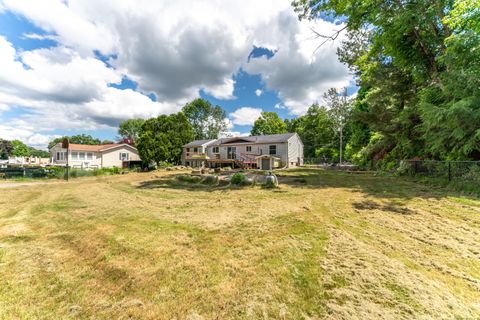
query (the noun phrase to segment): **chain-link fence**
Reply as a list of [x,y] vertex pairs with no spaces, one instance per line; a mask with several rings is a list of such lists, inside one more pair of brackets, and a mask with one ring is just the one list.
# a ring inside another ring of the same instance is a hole
[[446,161],[424,160],[403,160],[398,163],[398,167],[396,169],[399,174],[421,177],[421,176],[426,177],[444,179],[448,181],[459,180],[471,181],[476,180],[480,181],[480,161]]

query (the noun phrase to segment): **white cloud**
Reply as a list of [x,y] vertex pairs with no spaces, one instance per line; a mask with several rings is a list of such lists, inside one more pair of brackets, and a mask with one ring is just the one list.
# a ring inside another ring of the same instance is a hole
[[246,107],[242,107],[229,114],[229,118],[231,119],[233,124],[238,125],[253,125],[256,119],[257,119],[261,116],[261,112],[264,111],[260,108]]
[[8,126],[0,124],[0,137],[7,140],[19,140],[31,146],[42,149],[46,149],[48,142],[57,137],[60,137],[57,135],[46,135],[35,133],[31,131],[24,129],[20,129],[16,127]]
[[[59,46],[52,48],[17,52],[7,40],[0,37],[0,104],[30,110],[7,125],[21,126],[32,132],[40,132],[52,129],[72,128],[95,129],[114,126],[122,119],[133,117],[145,117],[177,111],[187,101],[199,96],[200,89],[221,100],[234,99],[234,76],[241,68],[252,74],[259,74],[267,89],[278,92],[284,106],[293,114],[301,114],[330,87],[341,87],[348,83],[349,76],[345,67],[339,63],[335,52],[339,42],[329,43],[316,52],[317,41],[311,40],[310,26],[326,34],[339,26],[320,20],[315,22],[299,21],[290,5],[290,0],[238,1],[230,0],[193,1],[105,0],[44,0],[0,0],[0,9],[8,10],[25,17],[47,34],[24,34],[27,38],[56,40]],[[230,115],[232,122],[238,125],[252,124],[259,115],[258,108],[240,108]],[[254,58],[247,62],[247,57],[254,46],[269,48],[277,53],[271,58]],[[111,83],[120,83],[124,76],[138,83],[138,91],[110,88]],[[108,57],[108,65],[100,61],[96,55],[97,51]],[[153,102],[142,93],[154,93],[159,102]],[[264,93],[258,88],[254,93],[259,96]]]

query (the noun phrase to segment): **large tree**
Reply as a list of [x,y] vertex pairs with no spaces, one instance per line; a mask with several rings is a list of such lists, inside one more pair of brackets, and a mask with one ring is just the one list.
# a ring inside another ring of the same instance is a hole
[[25,144],[19,140],[12,140],[11,142],[13,146],[13,149],[11,153],[11,156],[18,157],[26,157],[31,155],[31,149]]
[[431,158],[480,159],[479,104],[479,80],[480,68],[478,31],[479,21],[479,0],[421,0],[415,1],[333,0],[297,0],[292,3],[300,16],[315,19],[322,14],[329,14],[346,21],[335,33],[326,35],[318,33],[320,46],[324,41],[336,39],[339,32],[347,32],[347,38],[339,50],[340,60],[348,64],[357,77],[358,83],[365,92],[359,102],[367,106],[359,116],[374,134],[375,138],[369,140],[372,145],[368,149],[377,151],[370,157],[391,159],[408,158],[417,156]]
[[142,119],[130,119],[120,122],[118,130],[118,135],[119,135],[121,139],[131,141],[134,145],[137,140],[140,134],[142,126],[146,120]]
[[0,159],[5,160],[10,156],[13,149],[13,146],[11,142],[7,140],[0,139]]
[[183,145],[193,140],[194,136],[194,132],[186,116],[181,112],[176,114],[166,115],[162,115],[156,118],[146,120],[142,127],[141,133],[137,141],[137,147],[141,158],[144,162],[149,163],[154,162],[158,165],[162,162],[174,163],[175,164],[179,163],[181,159],[182,149]]
[[337,146],[335,136],[335,131],[333,127],[333,123],[328,111],[325,107],[314,104],[310,107],[305,115],[285,122],[288,124],[288,131],[298,133],[304,144],[304,156],[308,158],[322,156],[330,156],[328,153]]
[[182,111],[188,119],[193,128],[196,140],[207,139],[218,139],[219,133],[227,130],[226,113],[220,106],[213,106],[209,101],[199,98],[188,103],[183,107]]
[[50,149],[58,143],[62,142],[64,138],[68,138],[70,143],[79,144],[90,145],[94,145],[101,144],[101,141],[97,138],[92,137],[91,135],[81,134],[79,135],[69,136],[65,136],[57,138],[56,138],[50,142],[49,141],[48,148]]
[[262,112],[260,117],[255,121],[251,131],[251,135],[267,135],[285,133],[287,132],[287,126],[285,122],[281,120],[276,112]]

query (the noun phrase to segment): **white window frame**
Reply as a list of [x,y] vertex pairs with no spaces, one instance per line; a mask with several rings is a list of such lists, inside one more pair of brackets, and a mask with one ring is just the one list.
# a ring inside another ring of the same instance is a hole
[[129,161],[129,153],[127,152],[120,152],[119,155],[119,160],[124,161]]
[[252,146],[246,146],[246,152],[252,152]]
[[214,153],[218,154],[219,152],[219,147],[217,146],[213,147],[212,148],[212,153]]
[[66,152],[64,151],[57,151],[56,156],[56,160],[59,161],[65,161],[65,160],[66,156],[65,158]]
[[93,160],[93,153],[91,152],[87,152],[86,155],[86,160]]
[[84,152],[79,152],[78,157],[79,160],[86,160],[86,153]]
[[72,160],[78,160],[79,158],[78,152],[73,152],[72,150],[71,155]]

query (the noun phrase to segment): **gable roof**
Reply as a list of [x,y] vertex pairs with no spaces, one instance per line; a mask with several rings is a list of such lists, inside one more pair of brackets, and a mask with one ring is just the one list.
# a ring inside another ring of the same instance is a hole
[[227,138],[217,139],[212,145],[232,144],[237,143],[247,144],[250,143],[261,144],[276,143],[280,143],[289,142],[287,141],[297,133],[285,133],[283,134],[263,135],[255,136],[241,137]]
[[[122,146],[126,146],[132,148],[136,150],[136,148],[130,145],[123,143],[108,144],[100,145],[94,145],[74,144],[70,143],[68,148],[72,151],[82,151],[97,152],[101,152],[110,149]],[[60,142],[57,146],[62,144]]]
[[204,140],[196,140],[182,146],[185,147],[195,147],[207,145],[217,140],[214,139],[208,139]]

